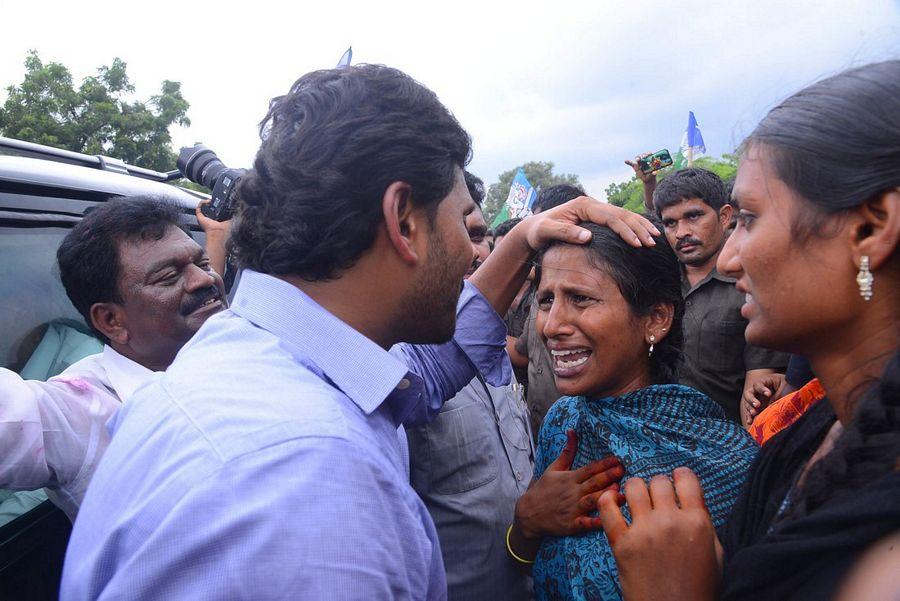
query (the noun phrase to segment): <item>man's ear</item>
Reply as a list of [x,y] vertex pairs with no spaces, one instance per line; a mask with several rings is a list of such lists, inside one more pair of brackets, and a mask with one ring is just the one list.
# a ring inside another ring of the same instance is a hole
[[719,221],[723,228],[727,228],[731,222],[732,216],[734,209],[730,204],[724,204],[719,210]]
[[398,181],[391,184],[385,191],[382,204],[386,230],[391,244],[402,261],[411,266],[416,265],[419,261],[419,255],[416,249],[417,238],[421,236],[421,225],[411,199],[411,187],[407,183]]
[[895,254],[900,238],[900,187],[884,193],[878,197],[865,203],[856,209],[858,221],[853,227],[851,233],[857,265],[859,268],[859,257],[868,255],[870,270],[875,271],[881,267]]
[[663,340],[669,334],[674,318],[674,304],[667,302],[659,302],[653,306],[649,314],[646,319],[646,333],[645,338],[649,344],[649,337],[653,335],[657,343]]
[[90,315],[93,327],[99,331],[111,341],[123,346],[127,345],[129,338],[129,334],[125,322],[124,310],[119,304],[111,302],[104,303],[96,303],[90,307]]

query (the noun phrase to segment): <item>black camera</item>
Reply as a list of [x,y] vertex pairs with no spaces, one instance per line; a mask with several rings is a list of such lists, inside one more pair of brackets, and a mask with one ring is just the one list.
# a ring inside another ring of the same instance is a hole
[[217,221],[226,221],[234,215],[236,201],[234,195],[234,191],[237,181],[246,173],[246,169],[236,169],[226,167],[212,150],[201,144],[190,147],[182,147],[177,162],[178,169],[185,178],[207,187],[212,191],[211,201],[201,207],[201,212],[206,216]]

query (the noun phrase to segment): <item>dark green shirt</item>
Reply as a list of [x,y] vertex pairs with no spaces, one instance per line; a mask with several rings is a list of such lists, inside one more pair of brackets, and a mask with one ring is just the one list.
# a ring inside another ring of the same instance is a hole
[[783,373],[788,361],[788,354],[763,349],[747,344],[744,337],[747,320],[741,316],[740,309],[744,302],[744,295],[734,287],[735,279],[724,276],[714,270],[692,288],[682,271],[682,290],[685,301],[685,313],[683,322],[684,340],[684,363],[681,369],[680,382],[703,392],[720,404],[730,419],[740,422],[740,404],[746,371],[769,368]]

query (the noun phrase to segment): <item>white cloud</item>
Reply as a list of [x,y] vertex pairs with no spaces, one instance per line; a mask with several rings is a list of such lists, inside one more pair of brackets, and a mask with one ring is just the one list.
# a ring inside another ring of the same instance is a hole
[[854,64],[900,55],[900,5],[889,0],[850,3],[843,0],[727,2],[544,2],[435,4],[408,2],[277,3],[267,0],[250,3],[199,3],[160,1],[93,11],[69,2],[16,3],[0,0],[0,11],[7,26],[0,42],[0,85],[20,82],[26,50],[36,47],[44,60],[63,61],[79,79],[117,55],[126,60],[141,97],[154,93],[163,79],[181,80],[193,126],[172,132],[178,145],[203,141],[232,166],[249,166],[258,144],[256,127],[271,97],[285,92],[295,78],[311,69],[332,67],[350,43],[357,62],[378,62],[401,68],[435,90],[473,136],[476,145],[472,169],[489,182],[502,171],[528,160],[552,160],[560,171],[578,173],[592,194],[600,196],[608,183],[630,175],[621,160],[642,150],[675,149],[690,109],[696,112],[711,154],[730,151],[776,101],[817,78]]

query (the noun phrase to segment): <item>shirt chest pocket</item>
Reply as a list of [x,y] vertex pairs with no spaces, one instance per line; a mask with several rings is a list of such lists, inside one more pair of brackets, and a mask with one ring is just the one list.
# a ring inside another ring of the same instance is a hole
[[739,320],[717,320],[709,318],[705,321],[702,333],[702,359],[712,366],[714,370],[730,373],[744,371],[743,364],[744,335],[745,323]]
[[496,479],[498,475],[496,428],[494,418],[482,403],[473,402],[439,413],[436,419],[427,426],[429,453],[431,468],[431,487],[434,492],[446,495],[459,494],[482,486]]

